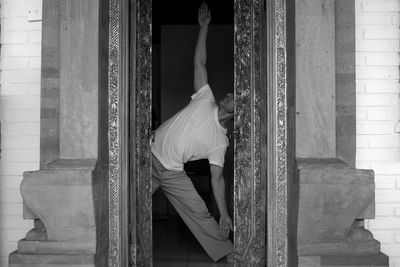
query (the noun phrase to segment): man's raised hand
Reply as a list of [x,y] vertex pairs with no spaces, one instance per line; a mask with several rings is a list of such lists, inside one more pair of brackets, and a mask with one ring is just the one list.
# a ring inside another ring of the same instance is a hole
[[207,25],[210,23],[211,19],[211,14],[210,10],[209,10],[206,2],[203,2],[200,6],[198,10],[198,22],[200,26]]

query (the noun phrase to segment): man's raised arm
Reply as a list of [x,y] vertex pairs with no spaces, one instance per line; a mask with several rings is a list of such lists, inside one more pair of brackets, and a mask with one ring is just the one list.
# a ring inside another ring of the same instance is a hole
[[211,14],[206,3],[204,1],[199,8],[198,13],[198,20],[200,27],[199,33],[195,50],[194,61],[194,87],[195,93],[202,87],[208,83],[207,73],[206,66],[206,41],[208,29],[208,26],[211,20]]

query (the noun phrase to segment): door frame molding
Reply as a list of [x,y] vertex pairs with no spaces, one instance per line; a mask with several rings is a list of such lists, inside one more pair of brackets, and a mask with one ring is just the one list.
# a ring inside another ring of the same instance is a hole
[[[266,145],[268,167],[266,171],[267,182],[266,213],[266,248],[267,266],[289,266],[288,243],[288,154],[287,145],[288,141],[287,72],[286,21],[286,11],[287,0],[266,0],[266,12],[265,24],[267,28],[265,49],[266,67],[266,80],[261,79],[267,86],[266,98],[267,111],[266,122],[268,135],[260,138],[264,140]],[[130,51],[129,32],[136,28],[136,24],[130,13],[130,4],[134,5],[135,13],[140,12],[136,8],[136,0],[109,0],[109,61],[108,108],[109,112],[108,129],[109,153],[109,188],[108,192],[109,206],[107,211],[109,220],[109,244],[108,266],[129,266],[130,251],[128,245],[129,239],[128,235],[129,231],[128,219],[129,193],[128,187],[129,161],[129,100],[127,96],[131,79],[129,71]],[[246,16],[240,17],[251,24],[255,12],[248,12]],[[245,6],[259,6],[261,0],[248,0]],[[250,33],[249,38],[255,37]],[[235,4],[241,1],[235,0]]]

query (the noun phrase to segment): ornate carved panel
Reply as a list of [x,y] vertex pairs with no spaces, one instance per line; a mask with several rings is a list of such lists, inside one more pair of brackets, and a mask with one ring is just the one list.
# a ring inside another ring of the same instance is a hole
[[120,255],[121,251],[120,246],[121,233],[120,228],[120,214],[121,210],[120,193],[121,174],[120,155],[120,125],[119,121],[120,115],[120,71],[119,67],[120,61],[120,25],[119,0],[109,0],[109,87],[109,108],[108,106],[109,112],[109,171],[109,266],[116,267],[120,266]]
[[261,145],[260,138],[262,134],[260,120],[261,102],[266,103],[260,99],[261,90],[265,90],[265,86],[261,82],[260,72],[261,68],[260,62],[262,54],[260,45],[261,31],[260,23],[261,15],[261,6],[259,0],[245,1],[237,0],[235,4],[235,8],[234,69],[235,111],[234,124],[236,134],[234,144],[235,153],[234,166],[234,217],[235,231],[234,236],[235,258],[235,266],[265,266],[265,228],[266,194],[265,182],[261,183],[265,177],[265,172],[261,168]]
[[136,184],[136,200],[137,206],[130,211],[136,211],[136,235],[137,263],[133,262],[134,266],[152,266],[152,201],[151,178],[151,147],[150,143],[151,125],[151,115],[152,59],[151,48],[152,42],[151,38],[152,8],[152,0],[138,0],[136,10],[136,36],[136,84],[135,88],[136,98],[136,114],[135,119],[136,135],[136,153],[135,160],[136,172],[134,177]]

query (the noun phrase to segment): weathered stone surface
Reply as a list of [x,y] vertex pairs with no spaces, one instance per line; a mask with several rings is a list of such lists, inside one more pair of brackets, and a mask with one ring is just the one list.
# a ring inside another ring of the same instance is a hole
[[47,239],[57,241],[80,240],[92,240],[94,247],[96,238],[95,231],[94,198],[92,188],[92,172],[94,169],[94,165],[88,165],[84,167],[80,165],[75,170],[73,167],[48,170],[42,170],[24,173],[24,178],[21,184],[21,193],[25,202],[29,207],[42,221],[47,231]]
[[317,158],[331,158],[336,156],[335,95],[335,0],[314,1],[316,0],[296,0],[296,94],[296,153],[297,157]]
[[319,256],[300,256],[298,262],[298,267],[320,267],[321,265],[321,257]]
[[298,251],[299,255],[305,256],[326,255],[344,255],[359,256],[375,254],[380,254],[380,243],[374,239],[370,241],[358,242],[336,242],[328,243],[330,242],[307,243],[299,244]]
[[373,180],[374,176],[373,171],[355,169],[346,163],[338,159],[298,159],[298,166],[299,200],[297,238],[297,249],[299,266],[342,266],[387,266],[387,256],[380,253],[380,243],[374,239],[371,233],[364,228],[364,223],[362,218],[366,215],[373,216],[371,207],[374,203],[374,197],[375,189]]
[[76,255],[56,254],[30,254],[20,253],[15,251],[9,255],[9,267],[28,267],[26,266],[35,267],[43,266],[48,267],[61,267],[59,266],[72,267],[74,266],[79,267],[95,267],[95,258],[93,254],[80,254]]
[[23,239],[18,241],[18,253],[27,253],[50,254],[68,254],[66,255],[75,254],[96,254],[95,248],[90,241],[85,242],[81,241],[76,242],[72,241],[50,241],[46,240],[40,241],[31,241]]
[[96,158],[98,154],[98,115],[99,57],[99,1],[81,0],[82,1],[68,0],[60,1],[60,127],[60,157],[69,158]]
[[298,232],[298,243],[299,247],[305,243],[328,242],[343,242],[347,241],[348,233],[354,221],[369,205],[374,195],[373,172],[368,170],[361,170],[353,169],[348,166],[337,161],[331,160],[326,163],[319,160],[314,163],[310,162],[304,163],[299,159],[299,182],[300,186]]
[[389,260],[387,256],[382,253],[377,254],[379,255],[361,256],[325,256],[321,257],[321,266],[328,267],[385,267],[389,266]]

